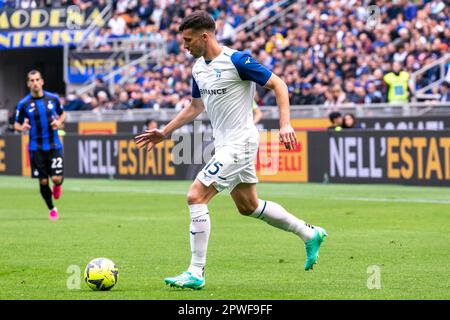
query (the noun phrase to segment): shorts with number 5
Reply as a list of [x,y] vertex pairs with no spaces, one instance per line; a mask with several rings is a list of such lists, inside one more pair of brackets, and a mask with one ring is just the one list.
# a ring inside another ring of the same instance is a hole
[[64,168],[63,163],[63,154],[62,149],[55,149],[57,150],[42,151],[44,150],[30,151],[30,158],[31,174],[32,178],[48,178],[48,176],[62,176]]
[[223,146],[216,150],[215,154],[202,170],[198,173],[197,178],[199,180],[207,187],[212,184],[218,192],[220,192],[227,188],[230,192],[240,183],[257,183],[258,181],[255,168],[255,161],[257,153],[258,145],[257,143],[249,143],[244,146],[238,148],[231,146]]

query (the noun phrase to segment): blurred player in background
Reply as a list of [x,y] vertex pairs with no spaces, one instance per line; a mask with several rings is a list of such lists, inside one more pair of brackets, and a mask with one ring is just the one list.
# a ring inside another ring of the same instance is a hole
[[259,142],[259,134],[254,124],[253,115],[253,100],[255,92],[255,82],[274,91],[280,114],[280,125],[279,138],[287,150],[294,150],[297,144],[295,132],[290,124],[289,95],[286,84],[277,76],[256,61],[247,53],[234,50],[219,44],[215,37],[215,21],[206,11],[196,11],[184,19],[179,28],[184,40],[186,49],[197,59],[193,67],[192,103],[181,112],[161,130],[157,129],[148,130],[135,138],[138,146],[149,150],[156,144],[169,137],[174,130],[193,120],[205,110],[210,118],[214,133],[215,154],[201,171],[190,187],[187,198],[191,220],[190,229],[191,263],[187,271],[177,276],[165,279],[166,284],[181,288],[201,289],[205,284],[205,274],[206,254],[210,231],[210,221],[208,203],[218,193],[225,189],[229,190],[239,212],[243,215],[262,220],[273,226],[296,234],[305,242],[306,254],[305,270],[311,269],[316,262],[320,246],[326,235],[325,229],[307,224],[288,212],[277,203],[259,199],[256,190],[257,177],[254,164]]
[[[29,131],[29,143],[28,147],[30,156],[31,174],[33,178],[38,178],[39,182],[40,192],[49,210],[49,219],[54,220],[59,219],[57,208],[53,205],[52,196],[55,200],[59,199],[62,191],[63,175],[63,148],[58,133],[58,129],[62,127],[65,119],[65,114],[58,95],[47,92],[43,90],[44,81],[39,71],[33,70],[27,74],[27,85],[31,92],[19,102],[17,108],[14,129],[21,132]],[[52,191],[49,186],[49,175],[53,183]]]

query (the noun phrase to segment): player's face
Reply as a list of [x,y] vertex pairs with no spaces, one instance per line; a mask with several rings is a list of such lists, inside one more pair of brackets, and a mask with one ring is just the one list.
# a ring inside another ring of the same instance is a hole
[[42,79],[40,74],[32,74],[34,75],[29,75],[28,78],[27,84],[29,88],[32,92],[38,93],[42,90],[44,83],[43,79]]
[[189,51],[191,55],[195,58],[198,58],[204,55],[205,51],[206,43],[205,39],[204,32],[198,31],[196,32],[191,29],[187,29],[183,31],[184,48]]

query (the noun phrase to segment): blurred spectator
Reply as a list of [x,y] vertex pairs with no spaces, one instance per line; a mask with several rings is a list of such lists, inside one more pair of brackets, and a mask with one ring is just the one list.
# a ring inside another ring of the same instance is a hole
[[182,97],[175,105],[175,110],[178,111],[179,111],[191,104],[191,99],[189,97],[185,96],[186,97]]
[[111,38],[120,38],[124,36],[126,34],[127,24],[125,20],[120,14],[117,10],[116,12],[114,12],[113,16],[110,20],[109,19],[108,26],[111,30]]
[[345,85],[346,99],[348,102],[359,103],[359,102],[361,99],[361,98],[355,91],[355,87],[354,80],[352,79],[350,79],[346,81]]
[[339,112],[331,112],[329,115],[329,119],[331,123],[331,126],[328,127],[328,130],[339,131],[341,131],[342,130],[343,118],[341,113]]
[[86,93],[81,95],[81,100],[83,104],[82,109],[83,110],[98,110],[98,102],[96,98],[94,97],[92,97],[88,94]]
[[20,3],[20,8],[23,9],[33,9],[38,7],[39,5],[39,1],[37,0],[21,0]]
[[8,132],[14,133],[15,132],[14,125],[16,117],[15,109],[13,110],[8,110],[8,121],[6,129],[7,133]]
[[375,103],[379,103],[383,102],[383,96],[381,92],[381,91],[378,90],[373,82],[369,82],[367,85],[367,92],[365,96],[364,97],[364,103],[369,104]]
[[142,103],[141,108],[146,109],[150,109],[154,107],[155,102],[150,93],[148,92],[144,92],[142,95]]
[[389,87],[388,92],[387,101],[391,103],[403,103],[408,102],[408,89],[409,73],[405,71],[402,71],[402,65],[398,62],[394,62],[392,65],[392,71],[388,73],[384,76],[384,80]]
[[218,30],[216,34],[217,39],[219,43],[221,43],[226,46],[231,46],[233,43],[235,39],[235,32],[233,27],[227,20],[219,19],[216,22],[217,28]]
[[113,109],[116,110],[126,110],[130,109],[129,99],[128,94],[126,91],[121,91],[119,94],[119,98],[117,102],[113,105]]
[[89,0],[81,0],[77,1],[77,5],[81,8],[80,9],[84,11],[85,10],[93,6],[94,5],[93,2],[95,1]]
[[137,13],[142,25],[144,25],[148,22],[149,18],[152,14],[154,6],[154,1],[152,0],[140,0],[137,9]]
[[358,104],[364,104],[365,100],[366,93],[365,89],[361,86],[359,85],[355,87],[355,94],[357,98],[355,103]]
[[115,5],[115,12],[116,12],[120,15],[125,13],[133,11],[133,10],[137,5],[137,0],[116,0],[114,1]]
[[312,91],[313,99],[313,100],[311,104],[319,105],[324,104],[324,103],[326,100],[324,93],[326,89],[319,83],[314,84]]
[[357,122],[355,117],[352,113],[348,113],[344,115],[342,124],[342,128],[345,129],[358,129],[362,128]]
[[107,96],[108,100],[111,99],[111,95],[108,89],[103,80],[100,76],[95,79],[95,85],[93,93],[96,98],[98,98],[98,94],[101,92],[104,92]]
[[327,99],[325,102],[326,107],[327,106],[333,106],[342,104],[347,101],[346,94],[342,89],[340,85],[336,83],[336,85],[330,87],[329,90],[326,95]]
[[450,82],[446,81],[444,81],[441,86],[440,89],[440,102],[450,102]]
[[99,107],[100,111],[104,111],[109,110],[113,108],[113,104],[108,97],[107,93],[105,91],[101,91],[97,93],[98,105],[98,109]]
[[67,103],[63,104],[65,112],[66,111],[76,111],[83,110],[83,106],[84,104],[82,100],[78,97],[77,97],[75,93],[69,93],[67,96],[66,102]]
[[148,119],[145,124],[145,126],[144,130],[149,130],[156,129],[158,128],[158,124],[157,121],[156,121],[152,119]]
[[297,104],[302,105],[311,105],[315,103],[315,97],[312,92],[312,87],[310,83],[302,83],[301,86],[301,94],[299,98],[299,100]]
[[140,91],[133,91],[132,93],[131,91],[129,103],[131,109],[143,108],[142,98],[142,95]]
[[161,2],[162,2],[161,0],[157,0],[154,5],[153,11],[150,17],[150,21],[151,23],[159,28],[163,14],[164,9],[162,7]]

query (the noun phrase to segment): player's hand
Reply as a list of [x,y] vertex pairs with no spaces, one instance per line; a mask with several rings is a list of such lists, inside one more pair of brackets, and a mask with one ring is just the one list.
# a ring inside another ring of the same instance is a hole
[[284,144],[285,148],[289,150],[294,150],[298,144],[297,141],[296,135],[294,130],[289,124],[280,128],[279,136],[280,140],[280,142]]
[[51,125],[52,129],[55,130],[59,129],[61,125],[60,121],[58,120],[53,120],[50,125]]
[[25,119],[24,123],[22,125],[22,131],[29,131],[31,129],[31,125],[29,124],[29,120],[27,119]]
[[145,130],[143,134],[138,135],[134,138],[135,142],[138,147],[138,148],[142,148],[147,147],[147,151],[150,151],[153,147],[155,145],[164,140],[165,136],[162,130],[156,129],[153,129],[149,130]]

